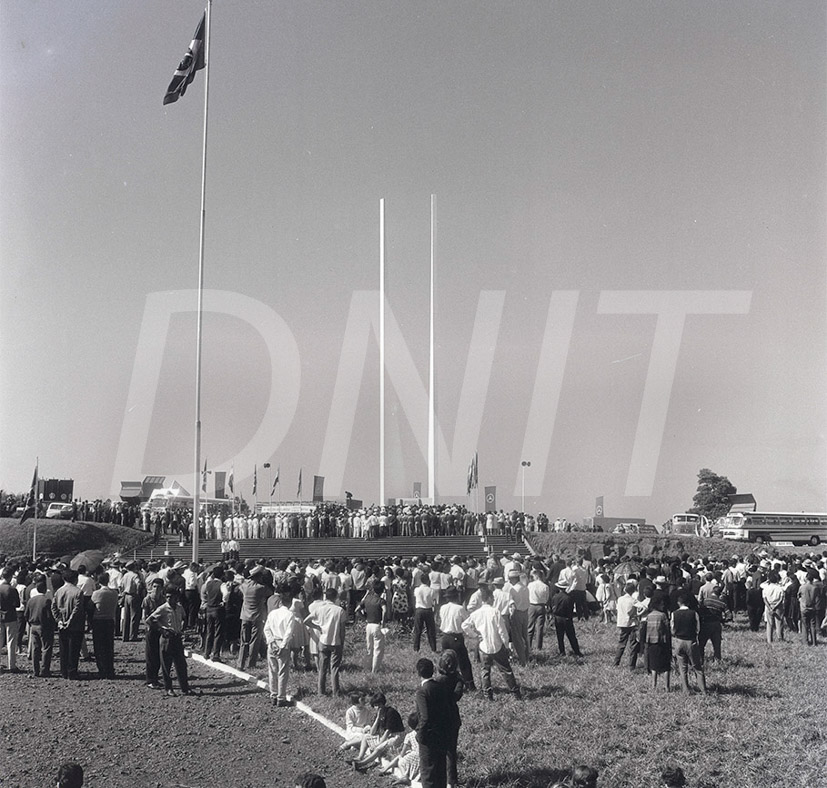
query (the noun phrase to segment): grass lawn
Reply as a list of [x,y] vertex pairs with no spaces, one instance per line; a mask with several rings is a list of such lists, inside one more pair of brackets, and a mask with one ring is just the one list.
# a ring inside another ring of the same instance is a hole
[[[555,633],[527,668],[516,667],[516,675],[527,696],[523,702],[511,698],[494,669],[495,702],[487,702],[478,694],[468,694],[460,703],[463,723],[460,735],[460,780],[468,786],[544,786],[565,776],[576,763],[592,764],[600,773],[598,786],[660,787],[659,775],[666,765],[682,766],[691,788],[762,788],[784,784],[785,788],[823,788],[827,783],[824,768],[827,752],[823,707],[827,692],[827,645],[809,649],[795,632],[785,641],[769,647],[761,633],[750,633],[743,615],[725,627],[722,663],[706,665],[710,695],[682,695],[676,673],[668,695],[661,687],[653,694],[644,668],[612,667],[616,628],[592,621],[575,625],[585,658],[557,657]],[[408,635],[390,635],[383,673],[374,677],[364,670],[363,624],[349,627],[342,679],[342,690],[382,690],[405,719],[413,705],[415,656]],[[301,682],[305,703],[342,725],[348,700],[316,696],[315,673],[291,675],[291,683]],[[480,684],[477,664],[474,678]]]
[[64,520],[48,519],[27,520],[22,526],[18,518],[0,518],[0,555],[31,558],[33,533],[35,525],[37,530],[37,554],[52,557],[75,554],[86,549],[98,549],[106,554],[115,552],[128,553],[146,541],[149,535],[142,531],[108,523],[73,522]]

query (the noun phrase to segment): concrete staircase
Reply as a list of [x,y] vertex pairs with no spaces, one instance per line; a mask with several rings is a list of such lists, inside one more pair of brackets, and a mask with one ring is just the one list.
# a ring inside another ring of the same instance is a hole
[[[239,540],[241,560],[264,558],[306,560],[312,558],[326,559],[359,557],[376,559],[391,556],[407,558],[424,554],[430,557],[439,554],[448,557],[456,554],[484,559],[488,553],[485,540],[478,536],[441,536],[437,537],[391,537],[370,541],[340,538]],[[181,545],[176,541],[162,538],[158,546],[146,546],[135,551],[135,557],[148,560],[163,558],[168,555],[174,559],[189,562],[192,557],[192,544]],[[215,540],[200,540],[199,545],[199,560],[203,563],[215,563],[221,559],[220,542]],[[525,545],[506,541],[504,537],[494,537],[489,540],[495,545],[503,544],[495,550],[499,554],[504,550],[526,552]]]

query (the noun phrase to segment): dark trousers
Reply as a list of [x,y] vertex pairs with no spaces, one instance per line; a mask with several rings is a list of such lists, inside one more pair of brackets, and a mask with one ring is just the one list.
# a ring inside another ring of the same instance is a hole
[[819,626],[823,617],[823,613],[814,609],[804,609],[802,612],[802,621],[807,645],[815,646],[818,642],[817,638]]
[[212,610],[208,609],[206,614],[205,625],[203,648],[202,648],[204,656],[210,658],[216,658],[220,657],[223,644],[225,612],[223,609],[216,609]]
[[564,637],[568,637],[572,653],[576,656],[581,656],[580,651],[574,627],[573,619],[555,616],[555,624],[559,654],[565,655],[565,650]]
[[491,693],[491,668],[494,664],[503,676],[509,690],[516,693],[519,689],[509,660],[507,648],[503,645],[500,650],[493,654],[488,654],[480,651],[482,659],[482,678],[481,687],[483,692],[487,693]]
[[60,664],[61,674],[63,678],[77,678],[81,646],[84,636],[82,631],[64,629],[59,631],[60,655]]
[[761,628],[762,615],[764,611],[764,604],[762,596],[762,592],[760,588],[747,589],[747,599],[746,604],[749,621],[750,631],[758,632]]
[[184,593],[184,599],[183,599],[185,614],[185,626],[189,628],[196,628],[198,621],[198,615],[201,603],[200,594],[197,589],[187,589]]
[[326,684],[328,672],[331,676],[332,689],[334,696],[338,696],[340,693],[339,673],[342,661],[343,653],[343,645],[331,646],[319,644],[318,667],[318,691],[320,695],[326,694]]
[[50,675],[53,650],[54,636],[54,630],[52,626],[30,625],[29,630],[32,648],[32,655],[34,675],[38,676],[42,675],[46,676]]
[[174,667],[182,692],[189,692],[187,664],[184,653],[183,640],[181,636],[176,634],[172,634],[168,636],[162,636],[160,649],[161,665],[165,689],[172,690],[172,668]]
[[588,620],[590,614],[588,604],[586,591],[572,590],[569,594],[573,601],[576,617],[577,615],[578,620]]
[[429,644],[431,651],[436,652],[436,628],[434,614],[433,610],[418,608],[414,609],[413,639],[413,650],[417,653],[420,649],[421,638],[423,626],[425,627]]
[[622,658],[628,644],[630,651],[630,667],[635,668],[638,656],[638,637],[637,633],[638,629],[637,625],[623,627],[618,627],[619,639],[614,662],[614,666],[620,666]]
[[441,646],[443,651],[450,649],[454,650],[457,654],[458,658],[458,670],[463,681],[469,689],[474,689],[474,682],[472,669],[468,652],[463,634],[447,633],[443,633],[441,640]]
[[251,669],[255,667],[261,650],[262,622],[255,620],[241,621],[241,641],[237,663],[237,667],[242,671],[248,663]]
[[446,788],[448,783],[447,776],[447,753],[445,749],[419,743],[420,769],[420,780],[423,788]]
[[713,648],[714,659],[720,662],[721,658],[722,630],[722,622],[707,622],[701,624],[698,639],[701,663],[703,663],[706,644],[711,641]]
[[92,627],[92,633],[94,652],[98,673],[104,678],[113,678],[115,674],[114,663],[114,651],[115,623],[114,619],[93,620]]
[[159,672],[161,666],[160,645],[160,629],[148,629],[145,636],[145,659],[146,681],[149,684],[158,682]]
[[528,630],[529,641],[532,650],[542,650],[544,633],[546,618],[546,609],[545,605],[540,605],[532,604],[529,609]]

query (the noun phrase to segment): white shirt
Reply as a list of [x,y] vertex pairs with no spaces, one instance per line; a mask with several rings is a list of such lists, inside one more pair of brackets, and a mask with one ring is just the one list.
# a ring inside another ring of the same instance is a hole
[[508,641],[508,634],[500,612],[489,604],[484,605],[469,615],[462,625],[463,631],[468,634],[478,633],[480,639],[479,648],[483,653],[492,654],[499,652]]
[[292,645],[295,637],[296,627],[299,623],[292,611],[288,608],[281,605],[272,610],[268,615],[264,627],[264,635],[268,645],[275,643],[279,649],[288,648]]
[[433,610],[436,603],[436,593],[432,587],[421,584],[414,589],[415,607],[418,609],[424,609]]
[[462,631],[462,624],[468,618],[469,613],[463,606],[452,602],[450,602],[443,605],[440,610],[439,617],[439,628],[443,633],[460,634]]

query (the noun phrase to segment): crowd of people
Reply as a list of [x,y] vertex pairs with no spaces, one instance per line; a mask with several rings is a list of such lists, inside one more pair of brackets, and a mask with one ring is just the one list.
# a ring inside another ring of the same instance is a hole
[[609,554],[594,561],[589,554],[541,557],[507,551],[483,561],[459,555],[299,561],[287,559],[229,560],[207,567],[170,559],[155,562],[109,560],[93,570],[45,561],[4,564],[0,577],[0,638],[9,672],[19,671],[18,659],[26,659],[34,676],[50,676],[55,640],[59,645],[60,676],[79,679],[81,657],[91,658],[86,635],[90,635],[97,672],[104,678],[115,675],[115,638],[144,641],[146,686],[175,696],[174,675],[182,694],[191,694],[184,651],[185,639],[209,661],[232,661],[240,671],[267,665],[273,706],[292,707],[291,673],[315,671],[318,694],[341,695],[341,671],[349,622],[364,620],[366,664],[370,674],[381,674],[391,626],[411,637],[400,639],[418,653],[426,645],[439,662],[421,656],[415,664],[420,680],[406,734],[401,716],[378,691],[354,696],[346,716],[346,748],[354,750],[354,765],[361,770],[377,765],[400,780],[418,780],[425,786],[457,785],[456,753],[461,720],[458,703],[463,693],[478,691],[490,702],[497,697],[492,681],[492,667],[515,699],[525,698],[515,667],[526,668],[553,628],[557,653],[583,658],[576,631],[578,623],[595,615],[618,631],[614,666],[644,664],[655,690],[660,682],[668,691],[675,664],[682,691],[707,691],[704,662],[722,657],[724,624],[742,610],[753,632],[763,628],[769,644],[792,633],[812,647],[826,631],[827,553],[774,559],[768,555],[735,556],[724,562],[687,556],[647,562]]

